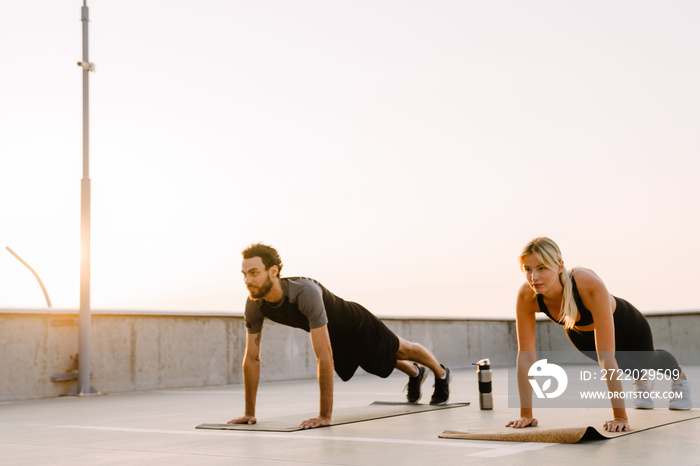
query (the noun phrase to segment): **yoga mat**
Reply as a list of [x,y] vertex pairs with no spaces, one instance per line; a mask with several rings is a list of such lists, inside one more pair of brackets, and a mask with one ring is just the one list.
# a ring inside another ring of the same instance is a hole
[[601,440],[615,438],[674,423],[700,418],[700,410],[674,411],[666,409],[638,410],[631,409],[627,411],[632,430],[625,432],[608,432],[603,429],[603,423],[610,417],[611,413],[609,409],[597,409],[593,410],[571,409],[561,413],[557,416],[546,415],[538,416],[539,426],[516,429],[502,425],[478,429],[470,429],[461,431],[447,430],[440,434],[439,438],[525,442],[566,443],[575,443],[585,440]]
[[[469,402],[440,405],[419,404],[404,402],[384,402],[378,401],[367,406],[339,409],[333,413],[331,425],[338,425],[384,418],[452,408],[468,406]],[[200,429],[259,431],[290,432],[302,430],[298,425],[303,421],[317,416],[317,413],[307,414],[280,417],[270,420],[260,420],[255,424],[201,424],[195,428]]]

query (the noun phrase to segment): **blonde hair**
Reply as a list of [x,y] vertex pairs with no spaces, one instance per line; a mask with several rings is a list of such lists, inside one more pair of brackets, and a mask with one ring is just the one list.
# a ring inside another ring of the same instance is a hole
[[523,267],[524,258],[529,255],[534,255],[538,262],[550,269],[555,270],[562,266],[562,270],[559,274],[559,280],[563,287],[562,302],[558,321],[563,323],[566,329],[570,329],[574,327],[578,313],[577,305],[573,296],[573,287],[572,280],[573,268],[570,272],[563,268],[561,251],[556,243],[552,240],[546,237],[537,237],[527,244],[520,255],[520,260],[521,270]]

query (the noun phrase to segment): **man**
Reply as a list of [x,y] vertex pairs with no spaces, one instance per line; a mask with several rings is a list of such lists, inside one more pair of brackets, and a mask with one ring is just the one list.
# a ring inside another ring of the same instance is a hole
[[450,370],[444,366],[422,345],[404,340],[393,333],[376,317],[357,303],[346,301],[332,294],[319,283],[309,278],[281,278],[280,274],[283,264],[276,249],[258,242],[243,250],[242,272],[250,295],[246,302],[245,319],[247,330],[246,349],[243,361],[245,400],[245,415],[228,422],[232,424],[256,423],[255,409],[260,370],[260,349],[262,325],[265,317],[282,324],[303,329],[310,333],[312,346],[317,359],[320,394],[320,412],[318,417],[303,421],[300,425],[304,429],[330,425],[333,405],[333,370],[345,381],[349,380],[359,367],[370,373],[387,378],[395,367],[409,376],[407,400],[414,403],[421,399],[421,386],[426,377],[426,367],[433,371],[436,383],[430,404],[445,404],[449,397]]

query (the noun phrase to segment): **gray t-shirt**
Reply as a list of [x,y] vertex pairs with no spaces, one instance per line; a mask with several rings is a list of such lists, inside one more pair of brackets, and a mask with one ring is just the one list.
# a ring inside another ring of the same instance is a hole
[[255,301],[249,297],[246,302],[245,313],[245,320],[248,333],[261,333],[264,317],[262,307],[265,306],[268,317],[279,323],[308,330],[328,324],[328,318],[324,304],[321,286],[315,280],[302,277],[280,279],[284,297],[277,303],[270,303],[260,299]]

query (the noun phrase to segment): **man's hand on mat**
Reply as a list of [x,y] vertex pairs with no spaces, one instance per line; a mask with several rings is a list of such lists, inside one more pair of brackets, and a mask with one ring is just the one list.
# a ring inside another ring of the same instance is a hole
[[530,426],[535,427],[536,427],[538,423],[537,419],[533,418],[521,418],[515,421],[511,421],[505,426],[507,427],[522,428]]
[[606,421],[604,424],[604,429],[609,432],[618,432],[629,431],[630,427],[627,420],[619,418],[615,418],[614,420]]
[[247,416],[247,415],[232,420],[227,422],[227,424],[255,424],[257,419],[253,416]]
[[301,428],[306,429],[318,427],[327,426],[331,424],[331,420],[332,419],[320,416],[318,417],[303,421],[300,425]]

